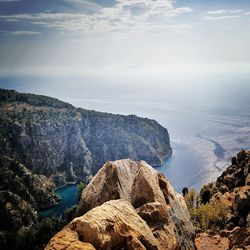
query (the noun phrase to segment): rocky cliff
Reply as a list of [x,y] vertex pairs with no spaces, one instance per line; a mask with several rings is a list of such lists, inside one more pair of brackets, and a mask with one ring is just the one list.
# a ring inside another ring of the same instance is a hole
[[171,149],[169,139],[168,131],[153,120],[140,118],[133,115],[127,116],[109,114],[75,108],[71,105],[49,97],[30,94],[23,94],[12,91],[0,89],[0,154],[5,155],[11,158],[18,160],[34,173],[52,177],[57,186],[83,178],[87,179],[98,170],[98,167],[110,160],[114,160],[124,158],[131,158],[137,160],[145,160],[154,165],[161,165],[164,159],[168,158],[171,154]]
[[[223,204],[222,210],[224,215],[222,220],[215,227],[216,221],[213,217],[214,223],[209,225],[208,231],[198,234],[196,241],[198,249],[206,250],[213,249],[250,249],[250,151],[247,152],[243,150],[237,154],[237,156],[232,158],[232,164],[217,178],[216,182],[208,184],[201,189],[200,198],[202,204]],[[212,214],[216,218],[217,211],[215,207]]]
[[46,247],[46,250],[55,249],[170,249],[195,249],[194,242],[194,231],[186,205],[182,196],[175,192],[167,179],[161,174],[155,170],[144,161],[118,160],[119,161],[108,162],[101,168],[82,193],[81,201],[77,213],[78,217],[70,223],[60,232],[53,237]]
[[37,215],[36,210],[42,209],[54,205],[60,200],[54,193],[54,184],[47,178],[45,176],[34,174],[23,165],[17,161],[5,156],[0,156],[0,219],[1,223],[0,230],[5,230],[16,231],[20,229],[24,226],[28,227],[37,221]]

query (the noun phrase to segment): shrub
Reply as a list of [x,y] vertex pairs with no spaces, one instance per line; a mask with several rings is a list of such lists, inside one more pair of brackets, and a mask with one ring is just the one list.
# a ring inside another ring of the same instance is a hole
[[191,217],[193,221],[194,225],[202,229],[202,230],[213,229],[218,229],[223,228],[226,224],[228,209],[226,205],[222,202],[218,200],[212,200],[211,202],[204,204],[202,204],[196,208],[191,210]]
[[68,223],[74,219],[75,217],[76,211],[78,207],[78,205],[73,205],[73,206],[67,209],[64,213],[64,218],[66,222],[67,223]]
[[211,185],[213,184],[207,184],[209,185],[204,185],[201,190],[200,193],[200,198],[199,196],[201,204],[204,204],[209,203],[211,198],[213,194],[211,189]]
[[80,182],[77,186],[77,196],[79,201],[81,198],[82,192],[86,186],[86,184],[82,182]]
[[195,208],[197,205],[197,198],[196,191],[193,189],[189,191],[184,197],[184,199],[189,210]]
[[201,196],[196,194],[195,190],[192,190],[186,194],[184,198],[190,214],[192,222],[193,222],[194,226],[195,226],[203,230],[224,228],[226,224],[227,219],[227,215],[229,211],[229,208],[224,203],[219,200],[215,200],[212,198],[210,198],[210,202],[206,202],[205,204],[201,203]]
[[16,234],[16,241],[14,250],[15,249],[22,250],[22,249],[29,250],[29,249],[36,250],[42,250],[53,236],[65,226],[65,222],[62,220],[58,218],[45,218],[38,224],[36,224],[31,227],[32,228],[21,230]]

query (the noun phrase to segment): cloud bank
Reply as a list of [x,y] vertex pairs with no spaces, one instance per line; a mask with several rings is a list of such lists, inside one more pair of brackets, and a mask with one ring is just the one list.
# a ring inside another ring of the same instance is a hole
[[89,33],[121,32],[122,33],[135,30],[142,32],[160,29],[186,27],[174,25],[170,20],[181,15],[192,12],[191,7],[183,7],[175,8],[172,0],[117,0],[113,6],[100,8],[100,5],[90,4],[89,2],[76,0],[65,0],[68,2],[80,5],[90,5],[93,7],[94,13],[47,13],[27,14],[5,15],[0,16],[1,19],[6,22],[21,22],[25,24],[37,25],[43,28],[66,32]]

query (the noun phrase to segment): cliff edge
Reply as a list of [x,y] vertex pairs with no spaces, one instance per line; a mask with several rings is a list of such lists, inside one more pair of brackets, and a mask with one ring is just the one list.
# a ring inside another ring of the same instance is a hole
[[136,160],[144,160],[148,162],[152,165],[160,165],[172,154],[168,131],[163,127],[153,120],[145,118],[140,118],[134,115],[125,116],[121,115],[117,115],[76,108],[69,104],[50,97],[31,94],[27,94],[19,93],[13,90],[0,89],[0,154],[19,161],[35,174],[41,174],[52,178],[57,187],[79,180],[84,180],[88,181],[106,161],[128,158]]

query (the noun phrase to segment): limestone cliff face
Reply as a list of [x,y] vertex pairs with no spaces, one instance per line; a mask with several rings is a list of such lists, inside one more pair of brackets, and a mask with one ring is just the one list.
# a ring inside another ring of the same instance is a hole
[[[52,249],[78,249],[71,246],[75,244],[90,244],[92,249],[194,249],[194,232],[186,205],[182,196],[175,192],[167,179],[144,161],[133,161],[128,159],[126,160],[120,160],[106,163],[98,172],[83,192],[79,208],[77,212],[78,216],[60,232],[51,239],[46,248],[47,250]],[[69,241],[68,239],[70,235],[75,236]]]
[[140,118],[133,116],[126,116],[103,113],[74,108],[72,105],[65,103],[53,98],[28,94],[21,94],[14,91],[0,90],[0,153],[20,161],[31,170],[38,174],[43,174],[47,176],[52,176],[57,186],[63,185],[67,182],[77,181],[76,179],[88,178],[97,171],[99,166],[110,160],[114,160],[123,158],[142,159],[147,161],[153,165],[161,165],[164,159],[168,158],[171,154],[168,131],[153,120]]

